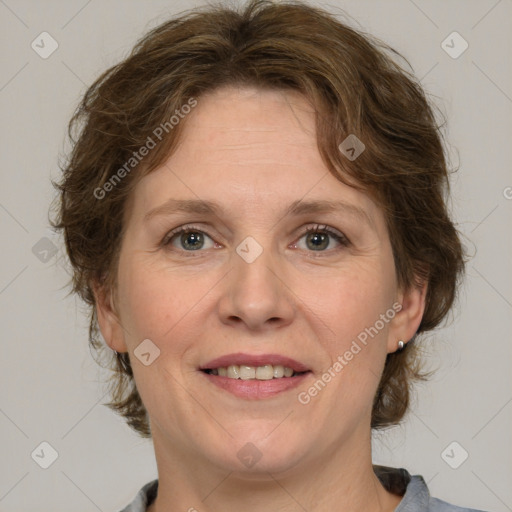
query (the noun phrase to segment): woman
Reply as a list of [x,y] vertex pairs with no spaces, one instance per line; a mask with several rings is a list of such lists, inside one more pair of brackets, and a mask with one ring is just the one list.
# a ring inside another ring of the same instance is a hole
[[91,306],[90,341],[97,350],[109,347],[114,372],[111,407],[123,415],[134,430],[153,439],[159,478],[145,486],[125,511],[210,510],[412,510],[416,511],[463,510],[431,497],[422,478],[404,470],[372,465],[370,431],[399,423],[408,409],[410,384],[422,377],[416,348],[417,336],[438,326],[452,306],[464,263],[462,246],[446,209],[447,170],[442,141],[432,109],[417,81],[389,57],[390,48],[344,25],[325,12],[300,3],[252,2],[240,11],[212,6],[164,23],[144,37],[126,60],[104,73],[87,92],[69,128],[82,124],[60,184],[60,210],[55,225],[62,229],[73,270],[73,289]]

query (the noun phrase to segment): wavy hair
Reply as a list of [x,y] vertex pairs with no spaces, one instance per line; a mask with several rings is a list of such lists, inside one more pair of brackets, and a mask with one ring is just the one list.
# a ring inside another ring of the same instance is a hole
[[[436,121],[436,109],[417,80],[398,60],[405,58],[377,39],[353,28],[330,13],[299,1],[252,0],[243,7],[209,6],[189,11],[160,25],[143,36],[126,59],[104,72],[87,90],[69,124],[72,148],[62,168],[62,180],[54,185],[59,190],[54,228],[62,231],[72,270],[72,290],[84,300],[90,310],[90,346],[99,353],[97,359],[112,370],[110,407],[122,415],[141,436],[151,436],[147,414],[134,381],[129,355],[110,352],[100,338],[92,283],[114,288],[120,245],[123,234],[123,214],[127,197],[139,179],[156,168],[173,153],[187,119],[162,134],[162,141],[116,183],[112,179],[154,132],[191,100],[220,87],[230,85],[300,91],[316,108],[317,147],[330,172],[340,181],[362,189],[378,202],[384,213],[392,245],[398,283],[406,288],[428,281],[425,312],[418,331],[402,351],[388,354],[373,405],[371,426],[375,429],[399,423],[408,409],[412,382],[427,376],[422,370],[416,335],[434,329],[444,319],[453,304],[464,267],[464,253],[457,230],[450,219],[446,203],[449,184],[442,125]],[[365,143],[366,150],[353,162],[342,154],[338,145],[351,133]]]

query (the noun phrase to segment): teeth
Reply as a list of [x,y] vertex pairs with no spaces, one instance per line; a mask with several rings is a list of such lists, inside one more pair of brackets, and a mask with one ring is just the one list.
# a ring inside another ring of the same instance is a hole
[[210,370],[210,374],[236,379],[247,380],[270,380],[274,378],[292,377],[294,374],[294,369],[280,365],[265,365],[256,367],[248,365],[231,365],[227,367],[221,367]]
[[245,380],[255,379],[256,377],[256,368],[251,366],[240,365],[240,379]]
[[276,378],[280,378],[284,376],[284,367],[280,365],[277,365],[273,367],[273,377]]
[[239,366],[237,365],[230,365],[227,369],[227,377],[231,378],[236,379],[240,378],[239,370]]
[[259,380],[268,380],[273,379],[274,373],[273,366],[271,365],[264,365],[266,366],[261,366],[256,368],[255,373],[255,377]]

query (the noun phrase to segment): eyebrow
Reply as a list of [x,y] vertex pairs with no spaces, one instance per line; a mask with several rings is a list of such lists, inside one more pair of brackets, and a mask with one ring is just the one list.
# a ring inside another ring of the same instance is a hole
[[[352,216],[368,225],[370,228],[375,229],[373,220],[365,209],[355,205],[341,201],[317,200],[296,200],[290,204],[283,213],[282,217],[324,213],[335,213],[339,212],[347,215]],[[165,203],[150,210],[144,217],[144,222],[147,222],[156,216],[165,215],[169,215],[177,213],[188,213],[215,216],[221,216],[223,210],[221,206],[214,202],[200,199],[169,199]]]

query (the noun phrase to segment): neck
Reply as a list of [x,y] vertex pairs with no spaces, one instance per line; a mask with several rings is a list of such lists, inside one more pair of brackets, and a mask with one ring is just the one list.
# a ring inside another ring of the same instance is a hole
[[250,472],[242,473],[220,468],[205,459],[195,459],[174,445],[169,445],[157,431],[153,431],[159,478],[158,494],[155,503],[147,510],[151,512],[163,512],[171,510],[179,510],[209,512],[220,510],[224,512],[238,512],[247,508],[253,512],[267,512],[274,509],[283,512],[305,510],[311,512],[323,510],[362,510],[376,512],[392,512],[402,498],[385,490],[373,471],[371,456],[371,445],[369,433],[362,442],[347,442],[342,446],[334,447],[327,453],[318,453],[294,467],[282,472],[256,471],[254,467]]

